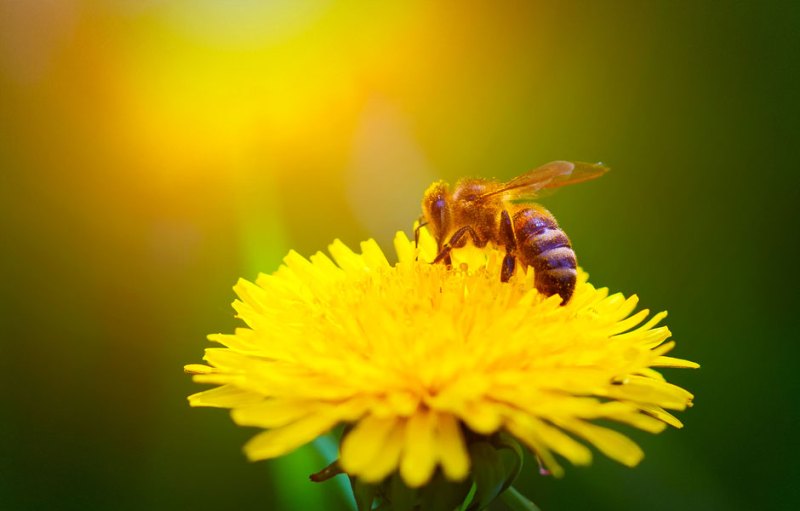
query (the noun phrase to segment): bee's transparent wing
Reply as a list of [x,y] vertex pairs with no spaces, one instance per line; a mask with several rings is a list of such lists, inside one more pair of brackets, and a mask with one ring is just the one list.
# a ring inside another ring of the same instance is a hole
[[502,195],[505,200],[516,202],[530,201],[541,197],[549,190],[553,190],[560,187],[598,178],[610,169],[599,163],[591,163],[560,161],[554,161],[541,166],[517,177],[504,184],[498,189],[484,195],[483,197]]

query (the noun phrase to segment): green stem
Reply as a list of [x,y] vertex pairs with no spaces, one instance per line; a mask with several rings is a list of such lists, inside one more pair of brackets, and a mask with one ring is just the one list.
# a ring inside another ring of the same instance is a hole
[[541,511],[539,507],[525,497],[512,486],[510,486],[506,491],[501,494],[502,501],[513,511]]
[[[337,444],[330,433],[319,437],[311,444],[323,458],[327,462],[331,463],[336,460],[338,452]],[[357,508],[348,479],[343,477],[337,477],[333,479],[341,491],[350,508],[354,510]]]

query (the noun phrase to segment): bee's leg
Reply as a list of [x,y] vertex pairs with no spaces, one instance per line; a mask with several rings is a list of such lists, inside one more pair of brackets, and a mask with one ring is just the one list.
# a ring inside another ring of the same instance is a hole
[[445,243],[443,247],[432,263],[433,264],[443,261],[443,259],[448,266],[451,264],[450,257],[450,253],[453,248],[460,248],[466,245],[467,240],[466,235],[468,234],[472,237],[473,243],[477,246],[482,246],[481,241],[475,230],[470,226],[465,226],[460,228],[451,236],[449,241]]
[[500,241],[506,250],[506,254],[503,260],[501,271],[501,282],[508,282],[513,274],[515,269],[516,264],[515,250],[516,252],[516,241],[513,229],[513,225],[508,211],[503,210],[500,217],[499,234]]
[[414,234],[415,248],[418,248],[419,241],[420,229],[426,225],[427,225],[427,222],[423,219],[425,218],[421,218],[418,220],[418,224],[414,230]]
[[501,282],[508,282],[514,273],[515,267],[516,258],[511,254],[507,253],[503,260],[501,271]]

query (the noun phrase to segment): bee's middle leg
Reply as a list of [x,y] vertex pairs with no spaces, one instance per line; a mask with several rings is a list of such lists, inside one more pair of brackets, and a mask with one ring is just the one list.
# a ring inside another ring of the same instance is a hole
[[433,264],[443,261],[449,266],[451,264],[450,259],[450,253],[453,248],[460,248],[466,245],[468,234],[472,239],[473,243],[477,246],[483,246],[479,237],[475,230],[470,226],[465,226],[458,229],[450,238],[448,242],[444,244],[439,253],[434,260]]
[[508,282],[513,274],[516,266],[516,259],[515,254],[517,246],[512,222],[508,211],[502,210],[500,218],[499,235],[501,244],[505,247],[506,251],[501,270],[501,282]]

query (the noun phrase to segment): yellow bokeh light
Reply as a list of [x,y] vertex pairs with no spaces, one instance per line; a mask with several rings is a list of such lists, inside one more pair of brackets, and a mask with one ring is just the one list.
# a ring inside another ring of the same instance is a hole
[[157,9],[138,18],[135,30],[147,33],[126,49],[120,79],[126,91],[120,102],[119,128],[161,168],[189,168],[236,159],[262,158],[285,168],[296,160],[321,162],[346,158],[361,114],[371,95],[371,76],[380,75],[380,62],[385,56],[376,55],[374,46],[405,18],[384,17],[380,23],[361,31],[361,35],[374,34],[368,42],[352,35],[357,19],[350,11],[333,8],[325,2],[258,2],[250,1],[223,8],[219,2],[182,2]]

